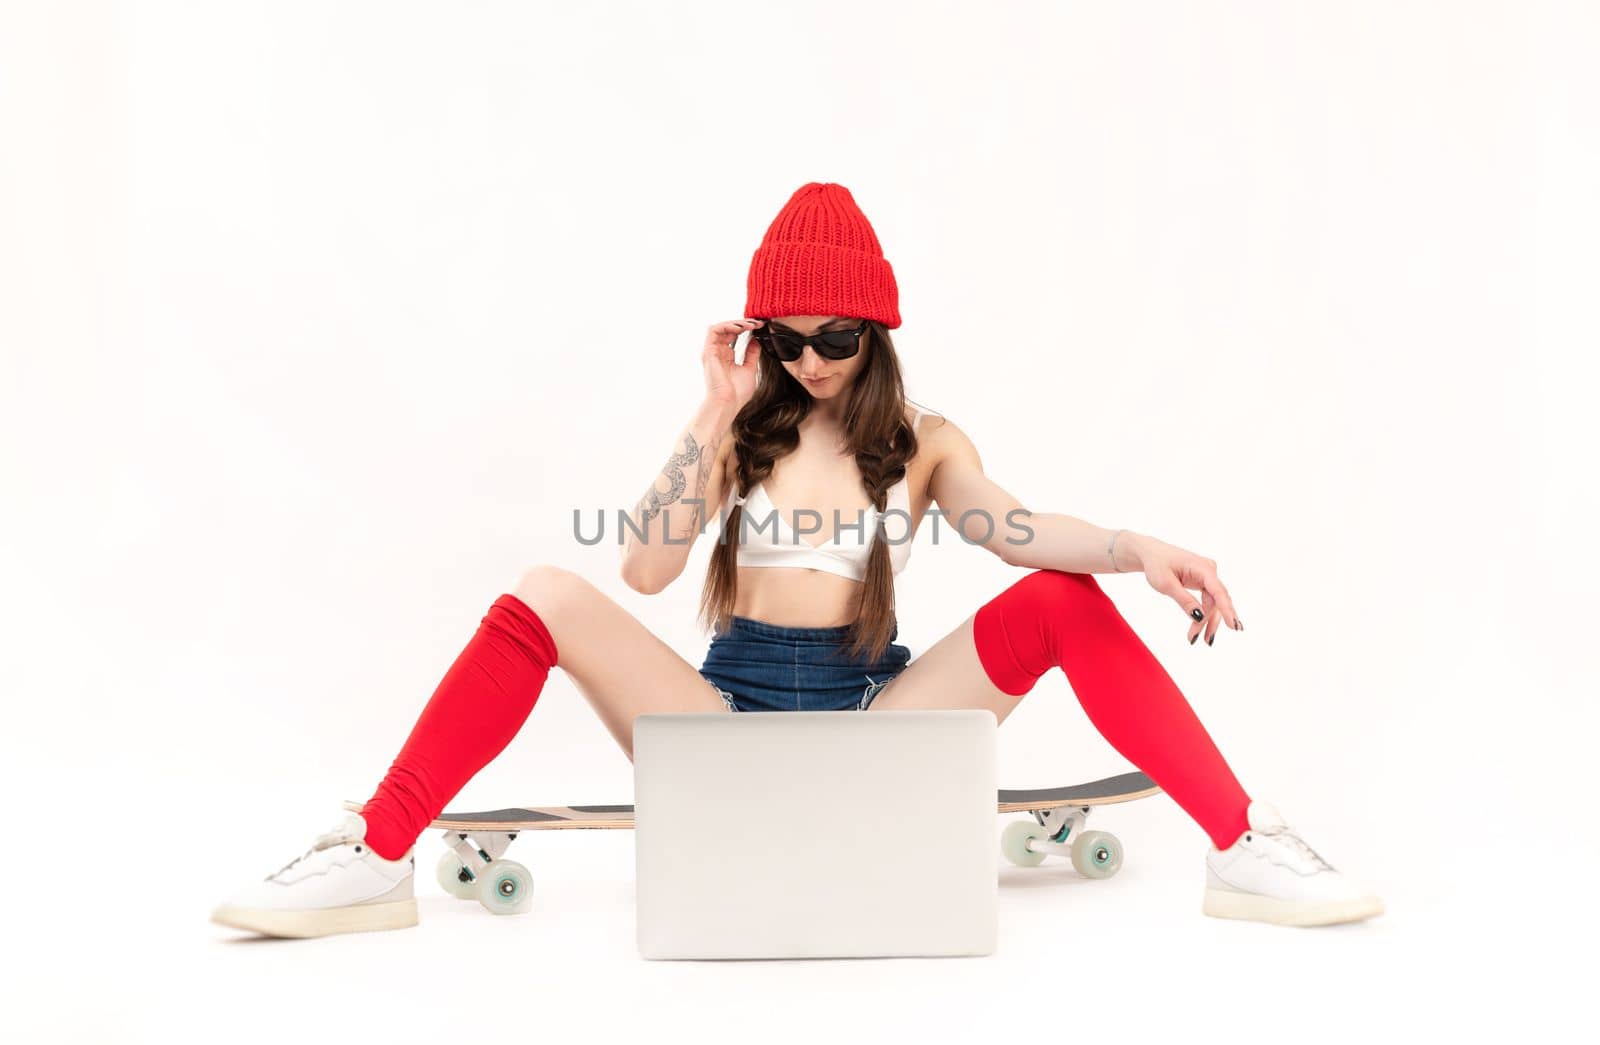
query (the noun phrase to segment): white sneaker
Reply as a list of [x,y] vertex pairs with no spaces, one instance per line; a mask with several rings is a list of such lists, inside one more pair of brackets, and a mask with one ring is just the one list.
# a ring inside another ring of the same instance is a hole
[[1214,917],[1257,920],[1281,925],[1310,926],[1361,920],[1383,913],[1384,905],[1376,895],[1339,873],[1296,834],[1270,804],[1253,800],[1246,811],[1249,829],[1227,849],[1210,848],[1207,855],[1207,882],[1202,911]]
[[313,937],[336,933],[403,928],[418,924],[413,888],[414,847],[393,862],[377,855],[365,843],[366,820],[357,813],[347,813],[333,829],[317,838],[311,849],[262,881],[252,884],[212,911],[212,922],[276,937]]

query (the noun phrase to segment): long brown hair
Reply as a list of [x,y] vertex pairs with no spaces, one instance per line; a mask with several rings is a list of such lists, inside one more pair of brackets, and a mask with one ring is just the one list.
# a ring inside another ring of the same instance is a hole
[[[843,419],[844,439],[856,462],[864,488],[879,514],[885,510],[888,490],[905,476],[907,463],[916,453],[917,439],[905,416],[905,399],[901,371],[888,329],[870,319],[862,350],[868,355],[851,388]],[[780,363],[762,356],[756,390],[732,422],[737,491],[741,498],[770,475],[776,462],[798,447],[800,423],[812,409],[812,396]],[[849,654],[879,658],[891,640],[895,624],[893,574],[881,516],[873,538],[856,619],[851,623]],[[711,557],[701,599],[701,624],[724,631],[733,614],[737,580],[736,558],[743,507],[734,505]]]

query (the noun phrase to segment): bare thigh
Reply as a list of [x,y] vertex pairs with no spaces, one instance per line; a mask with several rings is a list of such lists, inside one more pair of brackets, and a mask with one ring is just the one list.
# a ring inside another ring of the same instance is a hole
[[654,635],[631,614],[580,576],[556,566],[537,566],[526,572],[513,593],[539,615],[556,643],[559,665],[574,681],[631,762],[633,755],[633,721],[638,714],[665,712],[727,712],[727,704],[696,668]]
[[868,707],[868,711],[918,709],[958,709],[979,708],[991,710],[1001,724],[1022,698],[1003,692],[990,681],[978,658],[973,638],[973,617],[968,619],[911,662],[903,671],[880,690]]

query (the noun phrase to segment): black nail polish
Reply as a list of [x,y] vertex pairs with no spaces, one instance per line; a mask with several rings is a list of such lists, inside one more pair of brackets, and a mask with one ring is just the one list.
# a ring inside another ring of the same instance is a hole
[[1191,637],[1189,641],[1192,646],[1195,643],[1199,636],[1199,633],[1197,633]]
[[1190,611],[1191,617],[1197,621],[1204,620],[1204,615],[1201,609],[1195,608]]
[[1208,646],[1214,645],[1214,635],[1208,636],[1207,640]]

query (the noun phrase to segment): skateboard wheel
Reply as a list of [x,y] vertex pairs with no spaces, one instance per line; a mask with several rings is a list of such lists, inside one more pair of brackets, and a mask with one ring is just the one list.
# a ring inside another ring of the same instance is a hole
[[533,885],[530,871],[523,865],[512,860],[494,860],[489,862],[480,875],[476,884],[478,901],[490,912],[503,915],[523,913],[531,906]]
[[1026,867],[1037,866],[1045,861],[1047,853],[1031,851],[1027,846],[1028,840],[1047,837],[1048,833],[1043,826],[1033,822],[1020,820],[1010,823],[1004,830],[1001,841],[1002,854],[1014,865]]
[[1086,831],[1072,843],[1071,860],[1078,872],[1088,878],[1103,879],[1114,875],[1122,868],[1123,850],[1120,842],[1112,833],[1101,831]]
[[446,849],[437,865],[436,875],[439,884],[448,894],[458,899],[469,900],[477,897],[477,880],[469,875],[456,852]]

